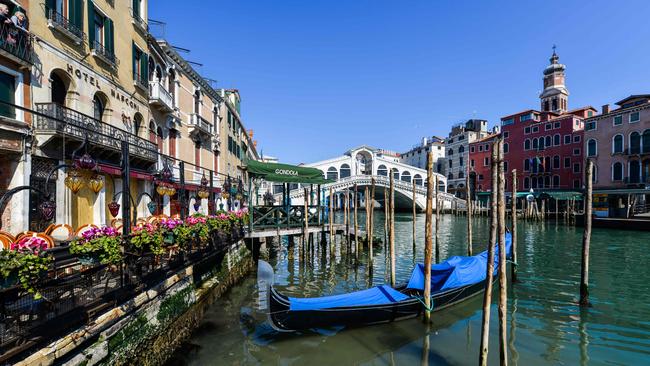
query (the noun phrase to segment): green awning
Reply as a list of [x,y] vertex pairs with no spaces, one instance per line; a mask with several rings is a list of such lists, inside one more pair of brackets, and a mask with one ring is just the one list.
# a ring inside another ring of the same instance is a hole
[[551,198],[557,200],[567,200],[571,199],[582,200],[583,196],[584,195],[580,192],[572,191],[550,191],[546,192],[542,192],[540,195],[540,198]]
[[328,180],[323,178],[323,172],[320,170],[315,168],[303,167],[286,164],[272,163],[266,163],[253,160],[248,160],[247,167],[249,174],[259,177],[267,181],[274,182],[304,183],[307,184],[322,184],[333,183],[333,180]]

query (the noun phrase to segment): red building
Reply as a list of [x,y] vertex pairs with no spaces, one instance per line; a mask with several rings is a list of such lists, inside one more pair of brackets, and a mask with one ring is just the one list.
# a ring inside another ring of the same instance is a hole
[[475,141],[469,144],[469,168],[470,186],[474,192],[486,192],[491,191],[491,161],[492,145],[495,139],[501,135],[499,134],[494,134]]

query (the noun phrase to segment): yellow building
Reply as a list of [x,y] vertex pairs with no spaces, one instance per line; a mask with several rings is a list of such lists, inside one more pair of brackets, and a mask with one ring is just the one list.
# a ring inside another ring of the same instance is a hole
[[[85,224],[109,224],[112,218],[106,207],[113,198],[120,202],[121,183],[119,174],[122,141],[127,141],[130,150],[131,182],[131,194],[139,206],[138,216],[147,215],[146,207],[149,197],[140,197],[140,193],[152,191],[151,174],[158,162],[156,138],[150,133],[149,86],[149,69],[147,35],[147,0],[45,0],[42,7],[34,7],[30,17],[31,31],[36,37],[34,48],[37,57],[32,71],[34,109],[41,114],[34,121],[35,143],[32,179],[38,186],[45,170],[64,162],[70,162],[73,151],[84,146],[75,157],[87,152],[98,162],[105,184],[97,194],[86,185],[74,195],[64,184],[65,171],[60,170],[51,190],[56,192],[57,209],[55,222],[71,224],[74,228]],[[91,172],[82,172],[87,181],[91,177]]]

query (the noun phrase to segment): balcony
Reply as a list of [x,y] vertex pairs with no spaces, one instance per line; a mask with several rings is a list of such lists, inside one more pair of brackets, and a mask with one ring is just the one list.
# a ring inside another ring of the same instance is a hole
[[0,54],[25,67],[30,68],[34,62],[33,43],[33,36],[14,26],[13,24],[0,23]]
[[52,103],[36,103],[37,114],[34,128],[41,147],[46,148],[52,141],[58,141],[70,151],[74,150],[74,142],[78,143],[83,142],[87,135],[88,140],[92,145],[92,149],[97,151],[97,156],[104,159],[111,157],[119,161],[121,154],[121,141],[127,141],[130,146],[130,154],[148,163],[157,163],[157,148],[156,144],[131,133],[113,126],[71,109]]
[[149,84],[149,102],[151,106],[160,110],[164,112],[170,112],[174,110],[173,105],[173,100],[172,96],[163,85],[160,81],[151,81]]
[[142,33],[147,35],[148,30],[148,26],[145,20],[141,18],[140,14],[135,12],[133,8],[129,8],[132,18],[132,22],[136,29]]
[[147,86],[147,81],[146,77],[145,77],[139,73],[134,73],[133,77],[134,77],[133,83],[136,87],[145,92],[148,92],[149,90]]
[[101,60],[105,63],[113,67],[117,67],[119,65],[119,61],[115,56],[114,52],[107,50],[101,42],[95,40],[92,46],[92,55],[97,58]]
[[49,9],[47,17],[48,23],[48,27],[57,31],[70,39],[78,45],[82,44],[85,38],[85,34],[81,28],[74,24],[69,21],[66,17],[52,9]]
[[202,134],[205,136],[210,137],[212,134],[212,125],[206,120],[197,113],[192,113],[189,124],[189,134]]

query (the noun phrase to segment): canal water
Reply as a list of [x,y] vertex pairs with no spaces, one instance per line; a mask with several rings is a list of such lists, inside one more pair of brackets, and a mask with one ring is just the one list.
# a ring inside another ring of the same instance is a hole
[[[509,357],[512,365],[650,365],[650,233],[593,229],[591,245],[590,288],[592,307],[585,310],[576,305],[579,286],[582,229],[560,225],[522,222],[518,228],[519,283],[509,287],[508,322]],[[210,308],[200,327],[170,362],[170,365],[406,365],[414,364],[443,365],[477,364],[481,329],[481,295],[457,307],[433,314],[434,323],[428,328],[418,319],[357,329],[341,330],[332,329],[290,334],[274,332],[257,309],[256,279],[251,275]],[[367,258],[363,255],[358,266],[354,264],[354,255],[337,246],[335,260],[318,245],[307,263],[299,263],[297,245],[289,252],[286,239],[282,244],[275,243],[270,252],[270,261],[276,271],[276,286],[283,293],[297,297],[339,294],[388,282],[386,252],[382,246],[374,253],[373,277],[368,277]],[[418,214],[415,255],[413,249],[411,215],[396,213],[397,281],[407,281],[414,262],[423,262],[424,216]],[[464,254],[466,246],[466,218],[444,214],[441,220],[441,258]],[[474,231],[474,252],[485,250],[489,231],[488,218],[475,218]],[[490,364],[498,364],[497,312],[495,299],[491,314]],[[383,237],[384,217],[378,211],[375,224],[377,236]]]

